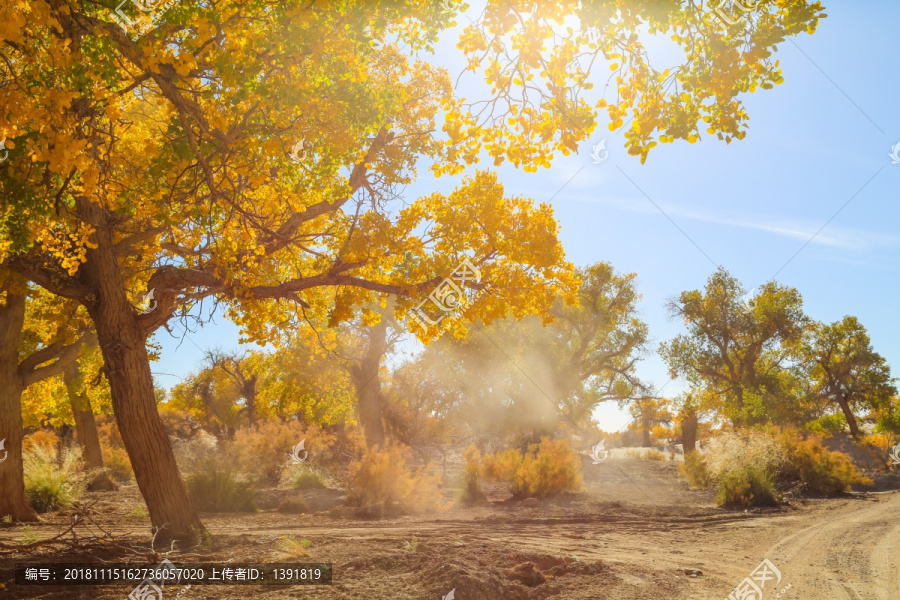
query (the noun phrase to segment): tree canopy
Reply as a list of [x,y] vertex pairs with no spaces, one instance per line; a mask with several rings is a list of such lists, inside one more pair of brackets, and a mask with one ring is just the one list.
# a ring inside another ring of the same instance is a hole
[[[413,180],[420,160],[438,174],[459,172],[479,161],[482,149],[498,164],[506,160],[526,170],[549,165],[554,152],[573,152],[596,126],[596,110],[606,109],[613,130],[634,118],[626,132],[630,151],[644,159],[656,142],[698,141],[701,128],[727,141],[745,136],[747,117],[739,96],[784,80],[772,53],[787,36],[814,31],[824,13],[818,2],[765,3],[754,17],[724,32],[690,2],[492,2],[460,38],[458,49],[491,91],[471,101],[459,97],[446,70],[422,58],[452,18],[435,2],[283,2],[272,5],[236,0],[213,4],[183,0],[167,7],[162,15],[138,17],[138,7],[125,5],[124,19],[105,4],[37,1],[0,6],[1,135],[10,151],[0,170],[0,266],[86,308],[98,335],[117,421],[159,540],[194,540],[204,531],[186,493],[156,410],[146,339],[155,330],[208,297],[222,303],[250,340],[275,342],[285,322],[300,322],[305,310],[339,323],[393,293],[397,314],[404,313],[466,257],[476,264],[493,291],[478,301],[471,318],[484,320],[546,312],[557,298],[575,293],[576,282],[557,237],[557,224],[548,205],[507,195],[493,172],[472,172],[450,193],[405,200],[398,189]],[[652,69],[640,33],[666,34],[685,52],[682,65]],[[611,70],[616,93],[591,107],[579,94],[593,86],[591,72],[601,55]],[[134,305],[146,289],[155,291],[155,310],[136,312]],[[565,19],[580,19],[571,32]]]

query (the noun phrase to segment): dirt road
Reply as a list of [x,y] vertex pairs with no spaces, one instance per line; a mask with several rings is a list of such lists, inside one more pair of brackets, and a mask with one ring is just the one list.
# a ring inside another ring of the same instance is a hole
[[[373,521],[328,517],[325,513],[294,515],[265,512],[242,516],[206,515],[204,519],[217,541],[216,551],[190,560],[226,562],[271,562],[287,559],[278,552],[281,535],[309,540],[309,558],[296,557],[289,560],[334,563],[333,586],[260,589],[234,586],[194,586],[179,597],[184,600],[236,598],[250,594],[268,599],[297,598],[439,600],[455,589],[454,600],[603,600],[722,600],[766,558],[780,571],[780,579],[766,580],[762,600],[895,600],[900,598],[900,493],[867,494],[792,502],[789,507],[752,512],[729,512],[714,507],[711,493],[690,490],[673,476],[670,465],[648,461],[603,465],[588,475],[585,493],[533,507],[497,502],[478,508],[453,507],[445,513]],[[6,597],[122,599],[131,591],[120,587],[16,590],[7,585]],[[117,517],[111,505],[106,526],[118,530],[118,542],[145,540],[144,525]],[[129,511],[128,498],[117,499],[122,516]],[[64,560],[58,554],[33,560]],[[0,540],[8,539],[9,529],[0,531]],[[57,528],[47,524],[47,535]]]

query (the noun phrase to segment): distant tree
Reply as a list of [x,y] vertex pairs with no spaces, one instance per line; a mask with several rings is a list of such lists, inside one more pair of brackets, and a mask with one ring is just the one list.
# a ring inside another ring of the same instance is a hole
[[259,364],[258,356],[244,352],[226,352],[217,350],[206,352],[205,359],[210,369],[219,370],[223,373],[232,381],[243,404],[241,412],[246,415],[248,426],[256,425],[257,417],[258,392],[257,388]]
[[581,284],[573,303],[560,298],[553,305],[549,320],[532,317],[517,320],[509,318],[476,328],[479,332],[460,340],[447,336],[429,346],[424,353],[392,376],[394,394],[434,415],[454,421],[454,429],[467,428],[477,431],[526,429],[535,437],[551,433],[560,421],[582,425],[589,420],[594,409],[601,402],[628,398],[641,386],[634,371],[636,362],[645,352],[647,326],[637,316],[639,296],[632,274],[616,274],[609,263],[598,263],[577,271]]
[[652,447],[651,433],[656,426],[672,423],[672,416],[670,412],[670,400],[645,395],[633,399],[627,404],[632,417],[628,427],[633,431],[640,432],[643,447]]
[[615,274],[612,264],[601,262],[577,271],[581,283],[575,304],[558,301],[550,313],[556,318],[548,327],[547,341],[550,345],[554,361],[554,383],[567,414],[577,422],[589,418],[594,408],[601,402],[626,398],[642,387],[635,373],[635,365],[646,353],[648,326],[637,317],[640,297],[635,284],[636,274]]
[[878,414],[890,409],[892,397],[897,394],[887,361],[873,349],[865,327],[853,316],[846,316],[841,320],[828,325],[816,322],[812,324],[803,344],[804,355],[809,364],[813,396],[828,405],[839,407],[845,417],[852,436],[857,439],[860,435],[856,413],[863,410]]
[[[69,401],[77,440],[82,449],[85,466],[94,473],[88,485],[88,489],[93,491],[104,490],[114,490],[118,487],[105,471],[98,431],[96,424],[95,414],[87,388],[89,384],[85,378],[78,360],[65,365],[63,374],[64,384]],[[89,351],[94,354],[98,354],[95,344]]]
[[232,379],[219,369],[212,368],[208,366],[197,373],[190,373],[183,382],[173,387],[166,407],[182,410],[195,419],[202,427],[221,439],[231,438],[235,429],[240,425],[242,408],[240,392]]
[[720,410],[735,426],[765,422],[798,420],[805,409],[801,401],[803,381],[802,366],[798,361],[798,351],[807,319],[802,310],[802,298],[797,290],[770,282],[764,286],[756,297],[751,299],[739,282],[721,267],[708,280],[704,290],[685,291],[669,304],[670,314],[682,320],[688,329],[687,333],[661,345],[660,353],[668,365],[672,377],[685,377],[696,388],[706,388],[718,401]]

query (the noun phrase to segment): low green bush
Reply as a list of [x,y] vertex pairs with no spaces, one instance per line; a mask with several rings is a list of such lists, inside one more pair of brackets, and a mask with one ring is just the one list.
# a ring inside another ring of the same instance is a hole
[[747,468],[728,472],[718,481],[717,502],[720,506],[735,507],[768,506],[777,506],[781,500],[781,494],[777,491],[773,474],[765,469]]
[[250,483],[242,480],[239,472],[233,465],[216,461],[210,461],[199,464],[186,478],[186,482],[191,499],[199,510],[222,512],[252,512],[256,510],[253,500],[256,493]]
[[782,449],[772,435],[754,431],[746,431],[739,433],[728,433],[720,435],[711,441],[703,460],[717,491],[716,501],[720,506],[739,507],[764,506],[773,506],[781,500],[781,495],[776,487],[776,476],[785,458]]
[[217,442],[212,436],[198,436],[194,439],[178,444],[175,448],[175,454],[182,472],[186,474],[185,481],[193,503],[200,510],[220,512],[252,512],[256,510],[254,503],[255,489],[252,483],[241,471],[238,460],[231,445]]
[[804,428],[808,431],[826,437],[831,437],[842,432],[846,431],[847,425],[847,421],[843,414],[837,413],[838,414],[825,415],[807,424]]
[[290,465],[285,472],[285,484],[287,488],[300,490],[309,489],[320,489],[326,487],[321,476],[311,467],[305,464],[298,465]]

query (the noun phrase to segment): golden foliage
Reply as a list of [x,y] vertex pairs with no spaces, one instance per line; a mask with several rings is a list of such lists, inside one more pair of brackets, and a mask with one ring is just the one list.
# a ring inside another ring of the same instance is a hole
[[349,466],[347,487],[348,504],[352,506],[365,507],[398,508],[405,511],[428,508],[436,508],[441,505],[440,474],[430,472],[430,465],[414,469],[408,466],[410,455],[407,448],[398,444],[392,444],[383,449],[376,448],[366,452],[360,460],[353,461]]
[[321,431],[312,426],[306,427],[297,421],[285,422],[262,422],[252,427],[241,428],[236,431],[232,440],[240,466],[254,481],[276,483],[280,480],[284,467],[289,460],[291,451],[301,440],[305,440],[304,447],[309,454],[307,460],[321,461],[336,440],[335,436]]
[[583,483],[577,454],[565,440],[555,440],[546,437],[538,444],[531,444],[526,452],[511,449],[484,456],[482,470],[487,478],[508,482],[513,496],[523,498],[533,497],[544,498],[552,497],[566,491],[579,491]]

